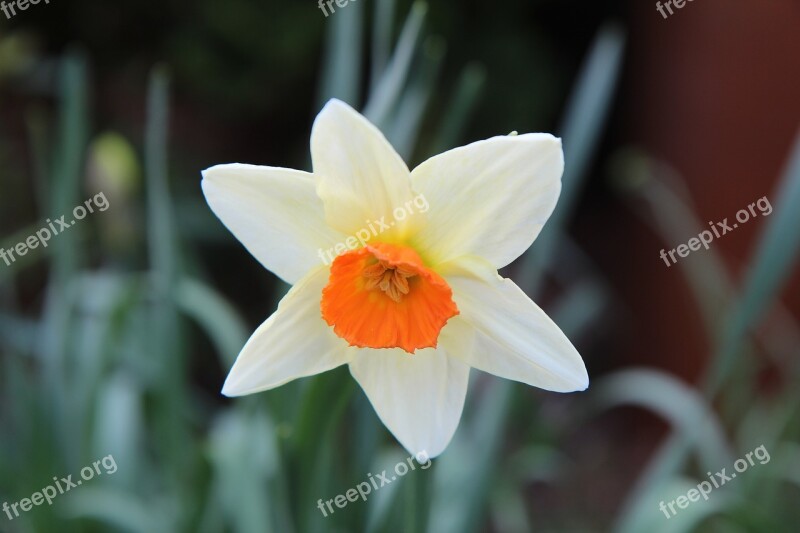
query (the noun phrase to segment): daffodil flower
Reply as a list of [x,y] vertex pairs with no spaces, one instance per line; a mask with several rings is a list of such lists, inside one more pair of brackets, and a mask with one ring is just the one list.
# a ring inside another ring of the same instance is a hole
[[[262,265],[293,286],[273,314],[256,330],[239,355],[222,389],[226,396],[239,396],[271,389],[295,379],[323,372],[347,364],[384,424],[408,451],[435,457],[449,444],[461,417],[471,367],[509,379],[556,392],[584,390],[589,379],[581,357],[565,335],[519,287],[496,273],[528,249],[553,211],[559,196],[564,163],[560,140],[548,134],[501,136],[481,141],[434,156],[411,171],[378,129],[341,100],[331,100],[316,117],[311,136],[312,173],[283,168],[231,164],[215,166],[203,172],[203,191],[211,209]],[[353,247],[353,236],[377,219],[390,228]],[[396,218],[397,208],[409,208],[421,194],[430,208]],[[338,251],[330,266],[321,260],[319,250]]]

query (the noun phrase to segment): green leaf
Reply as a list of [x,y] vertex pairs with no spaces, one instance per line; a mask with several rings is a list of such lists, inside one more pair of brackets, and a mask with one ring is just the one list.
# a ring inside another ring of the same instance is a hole
[[596,408],[607,409],[623,405],[633,405],[645,408],[658,414],[670,423],[676,431],[686,436],[691,443],[696,447],[703,465],[710,468],[733,463],[734,458],[723,429],[713,410],[700,393],[666,373],[660,371],[645,369],[631,369],[617,372],[594,383],[592,392]]
[[459,76],[453,96],[449,98],[446,112],[432,144],[432,149],[427,153],[428,157],[444,152],[455,147],[460,137],[476,107],[485,85],[487,76],[485,68],[481,65],[474,63],[465,67]]
[[321,108],[330,98],[338,98],[357,108],[359,100],[359,92],[362,81],[362,59],[364,6],[365,2],[350,2],[346,8],[338,10],[326,18],[329,30],[326,36],[322,69],[322,76],[319,89],[318,108]]
[[103,523],[115,530],[130,532],[137,532],[146,531],[154,533],[168,533],[176,530],[168,511],[170,504],[175,505],[174,501],[170,502],[167,496],[163,495],[150,501],[144,501],[136,494],[109,487],[83,486],[63,502],[66,517],[71,519],[80,518],[90,518]]
[[[664,242],[671,243],[683,242],[691,236],[696,235],[708,228],[697,217],[681,179],[674,170],[635,150],[627,149],[616,154],[611,165],[613,180],[618,188],[634,197],[633,210],[661,236]],[[719,329],[721,317],[733,294],[733,287],[728,271],[715,249],[711,248],[680,260],[677,265],[685,276],[704,318],[709,337],[714,337]],[[643,206],[650,207],[646,214]],[[665,269],[673,267],[664,265]]]
[[435,460],[433,493],[427,531],[431,533],[466,533],[479,531],[489,500],[489,491],[496,473],[496,463],[501,454],[502,439],[512,404],[513,383],[491,378],[476,411],[466,424],[464,419],[446,453]]
[[230,527],[225,529],[246,533],[258,533],[274,530],[276,515],[271,503],[273,499],[269,483],[278,473],[278,455],[273,424],[267,415],[260,410],[250,414],[238,411],[229,411],[220,416],[212,430],[209,452],[214,474],[214,502],[220,504],[225,521]]
[[[686,533],[706,530],[698,528],[704,521],[729,507],[732,500],[723,488],[717,489],[708,494],[708,501],[701,499],[696,502],[690,502],[685,509],[680,509],[674,501],[680,496],[685,496],[692,489],[697,490],[698,481],[688,478],[677,477],[671,479],[663,485],[658,487],[652,492],[640,495],[642,503],[637,509],[636,513],[628,514],[622,522],[612,529],[617,533]],[[676,512],[672,513],[668,506],[671,502]],[[660,509],[662,501],[666,509],[666,513]]]
[[388,63],[391,51],[392,35],[395,17],[396,5],[396,0],[375,0],[375,4],[373,20],[373,30],[371,54],[371,67],[370,90],[374,91],[384,73]]
[[418,0],[413,6],[404,26],[390,63],[370,97],[364,110],[364,115],[374,124],[380,128],[384,128],[405,87],[412,63],[419,45],[422,27],[428,10],[427,4]]
[[565,170],[562,179],[562,189],[557,206],[535,243],[521,258],[516,280],[518,285],[530,294],[535,294],[541,281],[544,262],[552,259],[555,237],[562,228],[572,213],[590,161],[599,143],[615,93],[625,49],[625,34],[616,24],[606,24],[600,30],[584,63],[566,108],[566,113],[560,128],[565,156]]
[[168,182],[168,168],[167,157],[169,110],[169,77],[164,67],[155,67],[151,74],[148,92],[147,122],[145,137],[145,160],[147,191],[148,242],[151,266],[157,291],[162,301],[176,279],[177,263],[175,250],[176,246],[175,231]]
[[249,336],[249,329],[240,315],[219,293],[204,283],[188,278],[184,278],[179,281],[175,291],[176,304],[180,310],[199,324],[209,336],[223,360],[226,367],[231,367]]
[[[80,54],[69,54],[61,63],[59,96],[61,100],[57,150],[54,164],[49,208],[51,212],[48,216],[55,218],[65,215],[68,223],[72,216],[72,211],[81,199],[81,181],[86,147],[88,142],[88,104],[87,69],[85,58]],[[80,226],[64,230],[63,234],[54,236],[51,242],[54,252],[54,273],[58,282],[68,279],[77,269],[83,255],[76,243]]]
[[706,384],[706,390],[713,394],[719,390],[734,365],[739,354],[742,341],[761,316],[775,300],[780,289],[787,280],[797,260],[800,249],[800,221],[797,216],[800,211],[800,135],[798,135],[787,167],[778,189],[772,196],[774,201],[774,210],[769,217],[767,225],[749,265],[743,291],[727,322],[727,326],[719,343]]
[[421,63],[410,77],[407,88],[401,97],[396,109],[389,120],[385,131],[387,138],[404,160],[409,161],[428,103],[435,89],[437,79],[444,55],[444,43],[438,39],[431,38],[426,41],[422,55],[418,62]]
[[597,408],[603,409],[625,404],[636,405],[654,411],[670,422],[674,429],[673,436],[657,454],[645,470],[640,479],[633,487],[618,520],[623,524],[634,521],[648,504],[648,496],[663,490],[686,455],[693,447],[697,449],[701,463],[706,468],[714,470],[733,463],[733,454],[727,442],[722,428],[713,411],[701,394],[665,373],[649,370],[627,370],[613,374],[594,384],[592,391],[597,401]]

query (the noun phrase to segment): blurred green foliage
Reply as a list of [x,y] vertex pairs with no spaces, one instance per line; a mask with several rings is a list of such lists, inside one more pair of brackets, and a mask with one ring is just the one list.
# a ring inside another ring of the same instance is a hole
[[[546,31],[495,26],[527,11],[511,2],[508,17],[486,19],[488,38],[472,43],[470,31],[445,20],[448,5],[361,0],[329,18],[309,19],[306,4],[261,4],[239,0],[224,5],[206,0],[189,10],[180,2],[116,4],[77,1],[57,8],[76,30],[106,20],[102,31],[85,31],[92,60],[74,50],[52,62],[39,55],[29,34],[0,38],[0,80],[27,73],[25,91],[54,97],[54,112],[35,105],[25,111],[26,139],[35,181],[35,217],[9,199],[24,196],[4,183],[3,223],[15,231],[0,242],[6,248],[99,190],[106,193],[112,206],[54,239],[50,247],[0,271],[0,501],[14,502],[110,453],[120,468],[10,522],[0,515],[0,531],[262,532],[267,531],[601,531],[789,531],[798,519],[800,400],[795,386],[766,399],[758,395],[752,377],[753,326],[775,302],[775,295],[797,260],[800,169],[796,158],[788,166],[773,218],[752,258],[749,277],[740,291],[711,252],[699,267],[687,263],[687,277],[705,314],[716,362],[705,390],[696,390],[657,370],[630,369],[598,379],[589,394],[556,401],[567,416],[537,417],[521,386],[474,374],[457,438],[431,469],[419,472],[325,519],[315,506],[405,458],[343,368],[266,393],[229,402],[216,394],[222,378],[253,327],[215,286],[210,256],[241,253],[198,203],[198,194],[181,191],[183,167],[197,158],[173,159],[169,136],[185,95],[174,83],[197,87],[189,97],[247,125],[270,116],[269,129],[283,138],[268,149],[302,161],[307,124],[314,113],[304,102],[338,97],[363,110],[410,161],[418,160],[465,140],[473,124],[552,123],[569,81]],[[587,44],[560,122],[568,166],[559,208],[538,243],[510,272],[531,295],[542,294],[546,277],[555,277],[565,289],[549,306],[553,318],[574,338],[609,309],[613,296],[566,230],[611,107],[625,47],[625,31],[609,23]],[[571,500],[541,516],[530,512],[528,489],[535,483],[562,484],[583,468],[565,444],[581,425],[620,405],[638,405],[665,419],[674,430],[614,516],[594,517]],[[643,154],[622,153],[612,171],[633,202],[652,208],[657,231],[668,236],[697,224],[690,205],[676,191],[660,165]],[[96,120],[90,65],[104,65],[123,57],[143,73],[143,126],[136,136]],[[725,497],[665,520],[656,503],[674,497],[761,443],[769,449],[773,460],[725,489]],[[97,45],[111,34],[144,31],[152,36],[138,48],[109,50]],[[476,60],[461,64],[446,61],[454,41]],[[537,93],[520,97],[514,80],[537,78]],[[0,161],[21,144],[1,130]],[[783,341],[797,340],[797,324],[784,315]],[[286,288],[279,286],[258,312],[269,314]],[[42,19],[42,27],[68,40],[58,20]],[[775,362],[797,383],[797,363],[780,359]],[[313,80],[307,72],[321,46],[324,58]],[[431,20],[455,37],[447,41],[430,33]],[[533,50],[524,63],[507,49]],[[161,20],[151,28],[133,23],[151,20],[155,10]],[[533,2],[546,13],[553,3]],[[157,51],[165,63],[151,67]]]

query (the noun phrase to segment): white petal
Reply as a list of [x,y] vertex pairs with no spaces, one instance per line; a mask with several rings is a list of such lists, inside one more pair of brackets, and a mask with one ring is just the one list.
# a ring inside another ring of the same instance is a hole
[[449,341],[441,337],[439,347],[420,350],[411,355],[399,349],[383,350],[361,349],[350,363],[350,371],[367,395],[381,420],[406,450],[413,454],[424,452],[431,458],[440,454],[451,440],[461,416],[468,384],[469,367],[449,352],[457,350],[458,340]]
[[[329,101],[316,118],[311,135],[311,152],[318,193],[324,204],[327,220],[330,225],[349,235],[353,235],[373,222],[384,217],[386,225],[393,221],[394,208],[404,208],[407,202],[413,203],[409,169],[380,131],[365,118],[342,101],[334,99]],[[396,226],[381,238],[404,231],[407,221],[397,221]]]
[[321,293],[328,280],[328,268],[318,268],[295,285],[281,301],[276,312],[256,330],[241,352],[228,376],[222,391],[226,396],[241,396],[274,388],[300,377],[310,376],[332,369],[349,361],[348,343],[334,334],[321,317],[320,305]]
[[322,203],[315,191],[315,182],[311,174],[289,169],[238,164],[217,165],[204,171],[202,185],[206,199],[213,211],[234,235],[263,266],[291,285],[314,269],[330,262],[324,253],[346,237],[325,223]]
[[582,358],[569,340],[555,323],[512,281],[501,277],[489,269],[489,264],[468,263],[459,261],[459,265],[464,268],[460,272],[452,271],[443,275],[453,290],[455,301],[461,313],[458,318],[472,325],[477,331],[473,350],[455,353],[472,367],[498,376],[555,392],[569,392],[584,390],[588,387],[588,375]]
[[530,246],[553,211],[560,193],[564,163],[560,140],[548,134],[527,134],[518,136],[496,137],[451,150],[428,160],[412,171],[412,187],[427,199],[430,208],[427,226],[414,238],[418,251],[434,264],[446,262],[464,255],[483,257],[498,269],[516,259]]

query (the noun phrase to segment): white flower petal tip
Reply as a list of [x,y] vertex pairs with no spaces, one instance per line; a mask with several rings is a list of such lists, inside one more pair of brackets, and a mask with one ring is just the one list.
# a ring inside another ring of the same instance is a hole
[[421,254],[431,258],[434,264],[448,262],[467,255],[485,258],[497,269],[507,265],[527,250],[537,237],[554,210],[561,191],[561,179],[564,168],[564,156],[560,139],[549,134],[534,133],[514,136],[499,136],[460,147],[428,159],[411,172],[412,188],[425,197],[429,205],[428,224],[415,238]]
[[454,328],[472,327],[477,331],[474,348],[456,354],[472,367],[498,376],[554,392],[576,392],[588,388],[589,378],[583,359],[570,341],[557,325],[512,281],[499,276],[489,264],[479,260],[463,260],[451,266],[445,277],[454,291],[454,298],[461,312],[460,321],[455,321]]
[[[327,103],[315,120],[311,135],[311,152],[314,175],[317,183],[317,193],[323,201],[327,223],[350,236],[365,226],[365,221],[379,220],[383,217],[391,221],[394,209],[405,205],[414,198],[408,167],[380,130],[354,109],[342,101],[334,99]],[[396,220],[397,224],[388,234],[402,233],[408,221]]]
[[320,111],[318,115],[321,115],[327,111],[334,109],[347,113],[351,114],[359,118],[363,118],[363,115],[354,109],[351,105],[340,99],[336,98],[332,98],[328,100]]
[[582,359],[576,349],[574,356],[581,358],[582,367],[574,369],[574,373],[561,390],[554,390],[551,392],[566,393],[585,392],[590,386],[589,376]]
[[345,235],[331,228],[325,223],[323,205],[316,193],[314,177],[309,173],[290,169],[240,164],[226,164],[212,167],[203,171],[202,189],[206,199],[213,212],[230,231],[263,266],[290,284],[295,283],[312,270],[320,266],[318,251],[328,249],[344,239]]
[[241,388],[236,386],[238,385],[234,383],[233,384],[229,374],[224,383],[220,394],[230,398],[239,397],[247,395],[247,392],[241,392]]
[[320,318],[319,307],[319,296],[328,278],[327,268],[318,268],[295,285],[281,301],[276,312],[256,330],[240,353],[223,386],[222,393],[230,397],[241,396],[272,389],[298,378],[318,374],[347,363],[352,352],[348,351],[346,342],[337,336]]
[[[412,356],[400,350],[380,350],[362,349],[350,364],[350,371],[366,394],[380,419],[403,447],[412,454],[425,453],[430,458],[436,457],[444,451],[452,439],[460,420],[466,396],[470,367],[441,347],[437,349],[423,349]],[[454,344],[443,339],[443,344]]]

